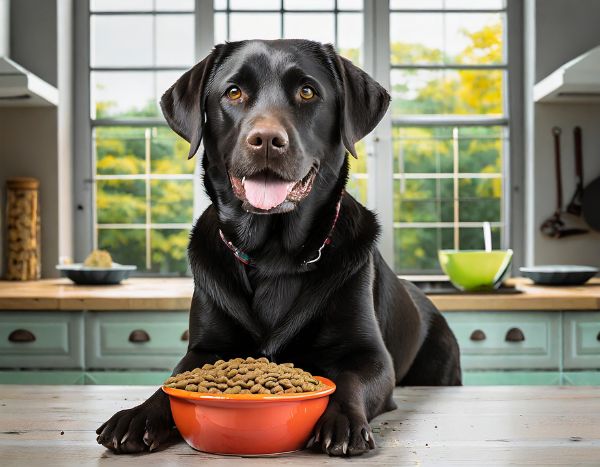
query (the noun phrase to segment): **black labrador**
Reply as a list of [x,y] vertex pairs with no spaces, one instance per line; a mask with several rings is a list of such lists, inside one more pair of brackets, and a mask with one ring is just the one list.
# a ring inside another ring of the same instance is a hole
[[[369,420],[396,407],[391,396],[395,385],[461,385],[458,345],[444,318],[422,292],[411,283],[398,279],[375,248],[379,230],[375,215],[344,191],[348,176],[348,153],[356,157],[355,144],[375,127],[387,110],[391,96],[370,76],[336,53],[332,46],[305,40],[254,41],[232,42],[216,46],[211,54],[183,75],[161,98],[162,110],[171,128],[190,143],[190,158],[204,141],[203,163],[205,188],[212,202],[194,226],[188,248],[195,286],[190,313],[188,352],[174,370],[175,374],[221,359],[263,355],[276,362],[290,362],[309,371],[332,379],[338,387],[308,444],[331,455],[358,455],[375,447]],[[138,407],[118,412],[97,430],[99,443],[122,454],[155,449],[166,440],[173,426],[168,399],[160,390]]]

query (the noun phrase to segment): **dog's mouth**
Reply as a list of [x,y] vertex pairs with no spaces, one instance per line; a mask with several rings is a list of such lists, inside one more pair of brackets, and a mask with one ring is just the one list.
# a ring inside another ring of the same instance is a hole
[[[230,179],[235,196],[244,202],[264,213],[271,211],[288,203],[292,204],[297,203],[307,197],[312,188],[315,177],[317,173],[317,169],[314,165],[307,174],[301,179],[296,181],[291,181],[285,180],[267,169],[251,176],[239,178],[229,173]],[[290,206],[286,209],[280,209],[276,211],[286,212],[294,208]]]

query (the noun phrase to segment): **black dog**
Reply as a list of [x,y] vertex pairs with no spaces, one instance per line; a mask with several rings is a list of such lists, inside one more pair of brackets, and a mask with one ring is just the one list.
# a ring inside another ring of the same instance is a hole
[[[171,128],[191,143],[190,158],[204,141],[203,167],[205,187],[213,203],[194,226],[188,251],[195,285],[190,314],[190,339],[188,352],[174,370],[176,374],[221,359],[263,355],[276,362],[291,362],[317,375],[323,375],[335,381],[337,388],[309,443],[331,455],[357,455],[375,447],[368,421],[395,406],[391,396],[395,385],[460,385],[461,381],[458,345],[444,318],[422,292],[410,283],[396,278],[375,247],[379,229],[375,216],[344,191],[348,175],[347,151],[356,157],[354,144],[373,129],[389,107],[389,94],[364,72],[336,54],[332,46],[301,40],[235,42],[216,46],[210,55],[181,77],[162,97],[162,110]],[[160,390],[138,407],[118,412],[97,430],[99,443],[117,452],[126,453],[156,449],[167,437],[173,425],[168,398]]]

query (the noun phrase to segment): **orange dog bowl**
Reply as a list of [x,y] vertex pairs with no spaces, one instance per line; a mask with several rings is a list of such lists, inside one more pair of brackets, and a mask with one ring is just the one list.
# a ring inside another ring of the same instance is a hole
[[197,393],[162,386],[163,391],[169,395],[173,418],[180,433],[189,445],[195,449],[206,452],[220,454],[255,455],[271,454],[295,451],[304,448],[316,423],[326,409],[329,399],[329,395],[335,391],[335,384],[327,378],[315,377],[327,387],[318,391],[283,395],[263,394],[217,394]]

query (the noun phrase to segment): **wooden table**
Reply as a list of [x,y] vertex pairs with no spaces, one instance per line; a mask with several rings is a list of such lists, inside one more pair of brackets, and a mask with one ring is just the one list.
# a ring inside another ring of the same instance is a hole
[[[105,286],[76,286],[66,279],[53,279],[26,282],[0,281],[0,310],[173,310],[189,310],[193,288],[192,278],[135,278],[124,281],[121,285]],[[523,293],[517,294],[475,294],[431,295],[431,299],[441,311],[460,310],[600,310],[600,278],[595,278],[583,286],[559,287],[536,286],[526,279],[511,279]]]
[[0,463],[4,466],[20,465],[69,466],[121,464],[152,466],[193,466],[216,465],[220,466],[339,465],[353,464],[386,466],[421,465],[487,466],[492,465],[537,465],[541,466],[574,465],[598,466],[600,462],[600,388],[569,387],[489,387],[433,388],[396,388],[395,399],[400,408],[375,419],[372,425],[379,448],[374,452],[358,458],[339,459],[309,452],[300,452],[277,457],[253,458],[225,457],[196,452],[176,437],[157,452],[148,455],[118,456],[96,444],[95,428],[116,411],[138,404],[155,390],[149,387],[113,386],[28,386],[0,385]]

